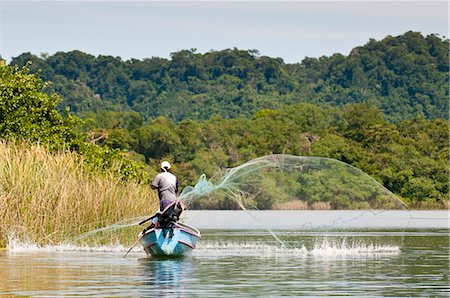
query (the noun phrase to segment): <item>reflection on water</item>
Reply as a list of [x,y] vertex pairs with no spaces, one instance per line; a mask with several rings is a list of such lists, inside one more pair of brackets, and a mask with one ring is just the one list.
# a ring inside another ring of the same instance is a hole
[[170,259],[154,259],[148,258],[139,259],[139,264],[142,269],[143,285],[141,293],[152,297],[185,297],[184,287],[185,289],[188,285],[188,284],[195,274],[195,269],[192,263],[192,259],[189,256],[184,258]]

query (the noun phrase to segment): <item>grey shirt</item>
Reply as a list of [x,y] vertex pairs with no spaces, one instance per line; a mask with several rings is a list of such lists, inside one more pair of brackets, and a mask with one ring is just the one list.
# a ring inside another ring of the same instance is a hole
[[177,197],[176,195],[178,191],[178,181],[176,177],[176,176],[169,172],[163,172],[159,174],[155,177],[155,178],[151,185],[155,188],[158,189],[158,195],[160,200],[167,200],[172,201],[176,199]]

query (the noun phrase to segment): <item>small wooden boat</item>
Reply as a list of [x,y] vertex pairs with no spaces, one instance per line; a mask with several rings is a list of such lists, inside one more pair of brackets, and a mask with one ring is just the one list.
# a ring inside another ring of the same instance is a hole
[[151,228],[140,235],[140,242],[148,256],[157,257],[168,256],[173,257],[177,257],[185,255],[191,252],[196,246],[197,241],[201,238],[200,232],[197,229],[185,224],[179,222],[174,224],[169,228]]
[[175,257],[184,255],[192,251],[196,246],[197,241],[201,238],[200,232],[197,229],[185,224],[179,222],[180,216],[185,206],[178,200],[168,206],[161,212],[157,213],[145,221],[155,218],[155,223],[153,223],[139,234],[139,240],[147,255],[155,257],[160,256],[166,256]]

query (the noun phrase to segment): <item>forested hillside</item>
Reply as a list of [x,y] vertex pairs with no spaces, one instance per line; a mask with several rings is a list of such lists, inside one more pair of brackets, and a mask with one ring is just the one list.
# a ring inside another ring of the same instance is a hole
[[216,114],[224,118],[250,117],[260,110],[279,108],[286,104],[305,102],[329,106],[340,106],[350,103],[372,103],[384,112],[388,120],[395,123],[421,115],[427,119],[448,118],[449,42],[435,35],[424,36],[416,32],[408,32],[403,35],[395,37],[390,36],[380,41],[370,40],[366,45],[354,48],[348,56],[337,54],[330,57],[306,58],[299,64],[285,64],[282,59],[260,56],[256,50],[227,49],[200,54],[191,49],[172,53],[170,60],[155,57],[147,59],[123,61],[120,57],[102,56],[95,57],[79,51],[59,52],[51,56],[45,55],[38,57],[27,52],[13,59],[11,64],[22,66],[31,60],[30,68],[33,73],[41,70],[40,75],[46,81],[51,81],[48,91],[58,93],[64,101],[59,105],[61,110],[68,105],[74,113],[97,112],[102,110],[125,111],[136,111],[146,120],[164,116],[175,121],[188,119],[205,120]]

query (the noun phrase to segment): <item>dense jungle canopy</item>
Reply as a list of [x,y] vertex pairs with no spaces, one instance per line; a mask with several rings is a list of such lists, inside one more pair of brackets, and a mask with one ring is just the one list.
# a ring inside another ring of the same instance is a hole
[[449,42],[435,35],[424,36],[416,32],[408,32],[395,38],[390,36],[380,41],[370,40],[366,45],[354,48],[349,55],[335,54],[330,57],[308,58],[297,64],[285,64],[282,59],[260,56],[257,50],[228,49],[199,54],[193,49],[172,53],[170,60],[155,57],[147,59],[123,61],[120,57],[102,56],[96,57],[79,51],[59,52],[51,56],[45,54],[40,57],[25,53],[13,59],[10,64],[21,67],[31,60],[30,70],[34,73],[40,70],[40,76],[45,81],[51,81],[48,91],[58,93],[63,100],[60,105],[62,111],[68,105],[76,113],[106,110],[138,112],[145,120],[163,116],[175,121],[188,120],[205,120],[214,115],[229,119],[241,116],[252,117],[258,110],[279,108],[284,105],[305,102],[325,106],[340,106],[350,103],[372,103],[384,112],[389,121],[396,122],[422,115],[427,119],[448,118],[448,100]]

